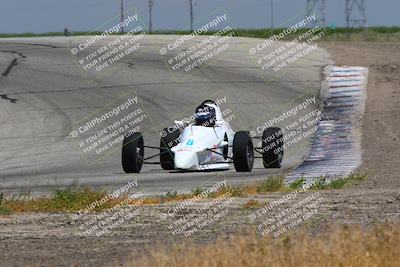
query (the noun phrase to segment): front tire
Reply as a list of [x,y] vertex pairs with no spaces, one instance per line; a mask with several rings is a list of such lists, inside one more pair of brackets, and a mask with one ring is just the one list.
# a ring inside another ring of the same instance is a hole
[[252,139],[247,131],[240,131],[235,133],[233,143],[233,155],[235,170],[238,172],[251,172],[253,167],[254,159],[254,153]]
[[267,129],[263,132],[262,143],[262,150],[263,164],[265,168],[281,168],[282,161],[284,152],[283,143],[283,134],[281,129],[277,127],[272,127]]
[[122,163],[123,169],[125,173],[139,173],[141,169],[143,164],[144,152],[144,143],[142,134],[138,132],[134,133],[124,137],[122,151]]

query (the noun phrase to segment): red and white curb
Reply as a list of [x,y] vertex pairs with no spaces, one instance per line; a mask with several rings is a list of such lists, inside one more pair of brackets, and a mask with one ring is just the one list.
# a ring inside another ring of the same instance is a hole
[[366,92],[368,76],[368,69],[363,67],[340,66],[330,66],[325,69],[326,78],[321,87],[323,119],[319,120],[317,131],[312,141],[309,154],[303,162],[291,173],[286,176],[287,182],[291,182],[302,177],[309,179],[320,177],[326,177],[332,179],[348,175],[354,171],[361,163],[361,120],[364,110],[367,93]]

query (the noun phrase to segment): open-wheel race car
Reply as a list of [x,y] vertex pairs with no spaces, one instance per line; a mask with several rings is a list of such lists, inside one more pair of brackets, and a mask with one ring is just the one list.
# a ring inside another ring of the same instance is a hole
[[[218,170],[229,169],[230,164],[234,164],[236,172],[250,172],[253,168],[254,158],[261,158],[265,168],[280,168],[283,157],[283,134],[280,128],[274,127],[264,129],[262,137],[253,137],[262,139],[261,147],[254,147],[252,139],[248,131],[242,131],[234,132],[229,123],[225,120],[219,107],[213,100],[205,100],[200,106],[196,108],[194,116],[195,119],[193,123],[189,123],[181,121],[176,121],[173,127],[165,128],[161,133],[160,146],[158,147],[144,145],[144,140],[141,133],[135,132],[125,136],[123,141],[122,154],[122,164],[124,172],[129,173],[140,173],[143,164],[159,164],[165,170],[185,170],[189,171],[196,170]],[[145,148],[150,149],[157,150],[158,153],[147,157],[144,156]],[[159,162],[149,161],[159,156]],[[255,156],[254,151],[260,154],[260,156]]]

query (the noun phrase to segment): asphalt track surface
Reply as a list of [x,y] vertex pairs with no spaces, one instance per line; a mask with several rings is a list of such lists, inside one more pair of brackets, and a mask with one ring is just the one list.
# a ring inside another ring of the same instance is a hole
[[[233,167],[229,170],[216,172],[178,172],[164,171],[157,165],[145,165],[140,174],[126,174],[122,171],[120,149],[99,161],[89,165],[82,159],[81,152],[72,143],[70,135],[71,126],[86,116],[100,109],[120,96],[132,92],[136,92],[154,125],[146,127],[145,141],[146,145],[159,145],[159,133],[164,122],[186,111],[191,110],[202,101],[215,95],[226,96],[237,117],[232,122],[233,130],[245,130],[252,123],[275,112],[303,102],[306,95],[315,95],[319,93],[322,67],[330,63],[329,56],[325,50],[319,48],[301,58],[285,69],[275,72],[264,72],[255,64],[256,58],[249,55],[249,49],[263,40],[247,38],[234,38],[229,41],[229,46],[225,54],[190,75],[168,69],[159,51],[164,46],[177,38],[176,36],[159,36],[153,35],[140,40],[142,50],[114,69],[89,84],[75,63],[68,46],[86,41],[86,37],[17,38],[0,40],[0,191],[8,193],[26,191],[37,193],[49,192],[54,189],[76,184],[100,187],[118,188],[133,179],[138,179],[141,191],[147,194],[164,193],[170,191],[187,192],[200,185],[213,185],[217,180],[226,179],[230,184],[245,183],[263,180],[269,175],[284,173],[298,165],[307,154],[309,140],[305,140],[302,146],[285,153],[282,169],[263,169],[261,160],[257,160],[252,173],[236,173]],[[199,42],[203,37],[197,37],[189,43]],[[95,78],[89,74],[89,81]]]

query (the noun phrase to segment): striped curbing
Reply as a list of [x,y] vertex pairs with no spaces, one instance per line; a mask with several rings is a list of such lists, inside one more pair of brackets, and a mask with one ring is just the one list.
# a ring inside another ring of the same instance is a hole
[[361,163],[361,120],[364,110],[366,98],[366,92],[368,76],[368,69],[362,67],[334,66],[330,66],[325,69],[326,79],[323,83],[321,95],[323,95],[322,104],[322,108],[324,117],[319,121],[317,131],[312,141],[309,154],[303,162],[292,172],[286,176],[286,182],[291,182],[302,177],[308,180],[323,176],[333,179],[336,177],[341,177],[351,174]]

